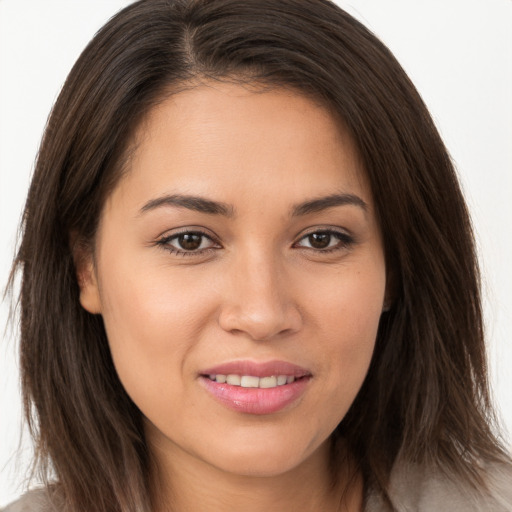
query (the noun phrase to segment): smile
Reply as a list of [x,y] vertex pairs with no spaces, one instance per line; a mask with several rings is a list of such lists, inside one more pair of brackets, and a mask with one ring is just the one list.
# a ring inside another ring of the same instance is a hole
[[290,363],[282,361],[257,362],[246,360],[244,361],[234,361],[215,366],[200,372],[200,382],[209,395],[222,405],[236,412],[255,415],[264,415],[276,413],[298,404],[308,388],[312,377],[311,372],[306,369]]
[[295,380],[295,376],[291,375],[284,375],[257,377],[258,376],[231,374],[226,375],[220,374],[212,374],[208,376],[210,380],[220,383],[226,383],[233,386],[239,386],[245,388],[259,388],[268,389],[293,383]]

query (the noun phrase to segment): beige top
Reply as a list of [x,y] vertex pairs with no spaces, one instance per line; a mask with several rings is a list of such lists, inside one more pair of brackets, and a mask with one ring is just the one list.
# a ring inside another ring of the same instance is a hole
[[[482,496],[470,489],[463,483],[456,483],[445,476],[427,471],[413,466],[404,466],[394,469],[392,473],[389,492],[390,497],[397,512],[512,512],[512,466],[503,464],[490,467],[487,474],[488,495]],[[379,497],[369,492],[364,512],[382,512],[387,510]]]
[[[512,467],[505,465],[495,465],[489,470],[488,485],[490,491],[487,496],[479,496],[462,485],[457,485],[447,478],[418,468],[409,466],[395,469],[392,474],[390,488],[390,496],[397,512],[512,512]],[[58,512],[50,505],[44,490],[35,490],[26,494],[19,500],[1,510],[0,512]],[[365,512],[389,512],[377,495],[371,492],[367,496]]]

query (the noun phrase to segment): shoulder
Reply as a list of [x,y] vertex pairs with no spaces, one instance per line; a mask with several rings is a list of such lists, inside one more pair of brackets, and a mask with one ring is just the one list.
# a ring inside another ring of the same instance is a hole
[[[458,482],[442,474],[412,465],[402,465],[393,469],[389,489],[389,494],[395,508],[396,512],[436,512],[447,509],[451,512],[479,512],[484,510],[488,512],[512,512],[512,466],[507,464],[493,464],[488,467],[486,473],[488,492],[480,494],[470,488],[463,482]],[[366,512],[379,512],[387,510],[379,497],[370,492],[367,501]]]
[[52,505],[47,493],[46,489],[36,489],[38,490],[29,491],[19,499],[4,508],[0,510],[0,512],[56,512],[56,509]]

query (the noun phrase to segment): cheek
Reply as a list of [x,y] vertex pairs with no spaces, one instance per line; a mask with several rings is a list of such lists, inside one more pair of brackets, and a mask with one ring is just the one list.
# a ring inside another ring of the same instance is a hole
[[385,272],[383,262],[366,266],[363,270],[354,269],[341,272],[337,279],[333,279],[316,288],[310,295],[310,313],[312,317],[312,324],[317,329],[322,348],[322,355],[329,378],[324,381],[327,394],[334,395],[345,410],[350,406],[366,375],[372,357],[381,314],[385,290]]
[[344,334],[347,340],[351,339],[362,343],[366,340],[372,342],[381,316],[386,284],[385,267],[381,258],[371,257],[356,264],[343,267],[336,272],[317,277],[315,286],[308,286],[308,302],[311,312],[320,329],[323,326],[334,334],[338,333]]
[[[113,359],[120,380],[133,401],[144,409],[157,407],[165,389],[180,390],[186,370],[187,354],[194,349],[200,338],[199,334],[212,310],[212,298],[203,290],[188,286],[189,281],[156,266],[143,266],[143,262],[138,262],[143,272],[134,270],[134,259],[118,257],[113,266],[106,257],[102,262],[104,268],[109,268],[109,272],[104,272],[101,287],[102,314]],[[173,397],[179,401],[179,392]]]

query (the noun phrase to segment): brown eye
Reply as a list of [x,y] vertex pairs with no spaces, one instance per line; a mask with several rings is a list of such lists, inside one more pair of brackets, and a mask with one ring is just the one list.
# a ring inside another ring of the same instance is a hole
[[325,253],[336,250],[347,249],[355,243],[353,237],[344,232],[331,230],[321,230],[307,234],[297,242],[296,247],[309,249]]
[[308,240],[311,247],[317,249],[324,249],[330,246],[331,240],[331,233],[313,233],[308,236]]
[[177,236],[177,241],[181,249],[189,251],[193,251],[198,249],[201,247],[203,236],[195,233],[185,233]]
[[168,250],[172,253],[186,255],[198,255],[210,250],[211,249],[219,248],[218,244],[214,242],[211,237],[201,232],[189,231],[161,238],[157,243],[160,246]]

